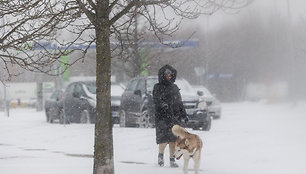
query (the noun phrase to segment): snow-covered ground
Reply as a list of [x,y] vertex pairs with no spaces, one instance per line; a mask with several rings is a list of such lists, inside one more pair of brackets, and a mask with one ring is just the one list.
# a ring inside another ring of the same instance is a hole
[[[213,121],[212,130],[208,132],[188,130],[193,133],[197,134],[204,140],[204,149],[202,153],[201,169],[200,173],[221,174],[306,174],[306,103],[298,103],[294,105],[290,103],[282,104],[248,103],[224,103],[222,119]],[[94,125],[73,124],[69,125],[52,124],[46,123],[44,113],[29,109],[13,109],[9,118],[4,116],[4,112],[0,112],[0,174],[87,174],[92,173],[93,163]],[[169,168],[168,154],[168,147],[166,151],[166,167],[157,167],[157,146],[155,142],[155,129],[129,128],[122,128],[115,126],[113,130],[114,138],[115,174],[177,174],[182,173],[183,161],[178,161],[179,168]],[[192,169],[193,161],[188,168]],[[188,173],[195,173],[191,169]]]

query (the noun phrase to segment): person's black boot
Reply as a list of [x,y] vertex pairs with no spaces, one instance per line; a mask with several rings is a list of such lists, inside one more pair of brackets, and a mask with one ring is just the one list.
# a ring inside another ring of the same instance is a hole
[[164,163],[163,154],[159,153],[158,156],[158,165],[160,166],[164,166]]
[[175,163],[175,158],[173,157],[171,158],[170,159],[170,167],[176,168],[179,167],[178,164]]

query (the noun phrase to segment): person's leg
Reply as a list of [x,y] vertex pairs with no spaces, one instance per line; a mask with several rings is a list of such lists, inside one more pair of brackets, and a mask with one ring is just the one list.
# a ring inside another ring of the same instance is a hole
[[164,158],[163,160],[164,151],[167,145],[167,143],[161,143],[160,145],[159,143],[159,148],[158,161],[158,165],[163,166],[164,166]]
[[159,153],[164,154],[164,151],[168,143],[163,143],[159,144]]
[[170,159],[170,167],[178,167],[178,166],[175,162],[174,154],[175,152],[175,142],[170,142],[169,145]]
[[175,149],[175,142],[171,142],[170,141],[169,146],[170,157],[174,157]]

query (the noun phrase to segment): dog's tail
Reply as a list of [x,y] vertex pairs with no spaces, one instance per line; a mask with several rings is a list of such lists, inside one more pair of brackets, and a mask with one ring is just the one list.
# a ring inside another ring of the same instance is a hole
[[172,128],[172,133],[176,136],[180,136],[178,137],[184,138],[185,137],[187,133],[185,129],[182,127],[178,125],[174,125]]

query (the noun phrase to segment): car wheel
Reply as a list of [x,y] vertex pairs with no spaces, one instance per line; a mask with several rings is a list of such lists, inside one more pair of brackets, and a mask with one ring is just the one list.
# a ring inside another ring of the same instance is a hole
[[49,122],[49,117],[50,117],[47,109],[45,112],[46,118],[46,122],[50,123]]
[[149,115],[147,110],[144,110],[141,115],[141,122],[139,126],[139,127],[143,128],[147,128],[152,127],[151,123],[150,122],[150,115]]
[[221,118],[221,116],[220,115],[216,115],[212,118],[215,119],[216,119],[216,120]]
[[52,116],[53,112],[52,114],[52,109],[50,109],[46,111],[46,118],[48,123],[53,123],[53,119]]
[[53,123],[53,119],[51,118],[49,118],[49,123]]
[[54,115],[56,111],[56,109],[54,108],[50,108],[48,111],[48,120],[49,118],[48,122],[51,123],[53,123],[54,119]]
[[209,117],[205,125],[203,125],[202,130],[207,131],[209,131],[211,129],[212,119],[213,118]]
[[191,128],[194,130],[200,130],[200,127],[199,126],[195,126]]
[[119,123],[120,127],[127,127],[126,118],[126,112],[124,110],[120,110],[119,115]]
[[86,124],[90,124],[90,115],[88,111],[89,110],[83,110],[81,113],[80,119],[80,123]]
[[69,123],[66,117],[65,116],[63,108],[61,111],[60,109],[59,116],[59,123],[62,124],[69,124]]

